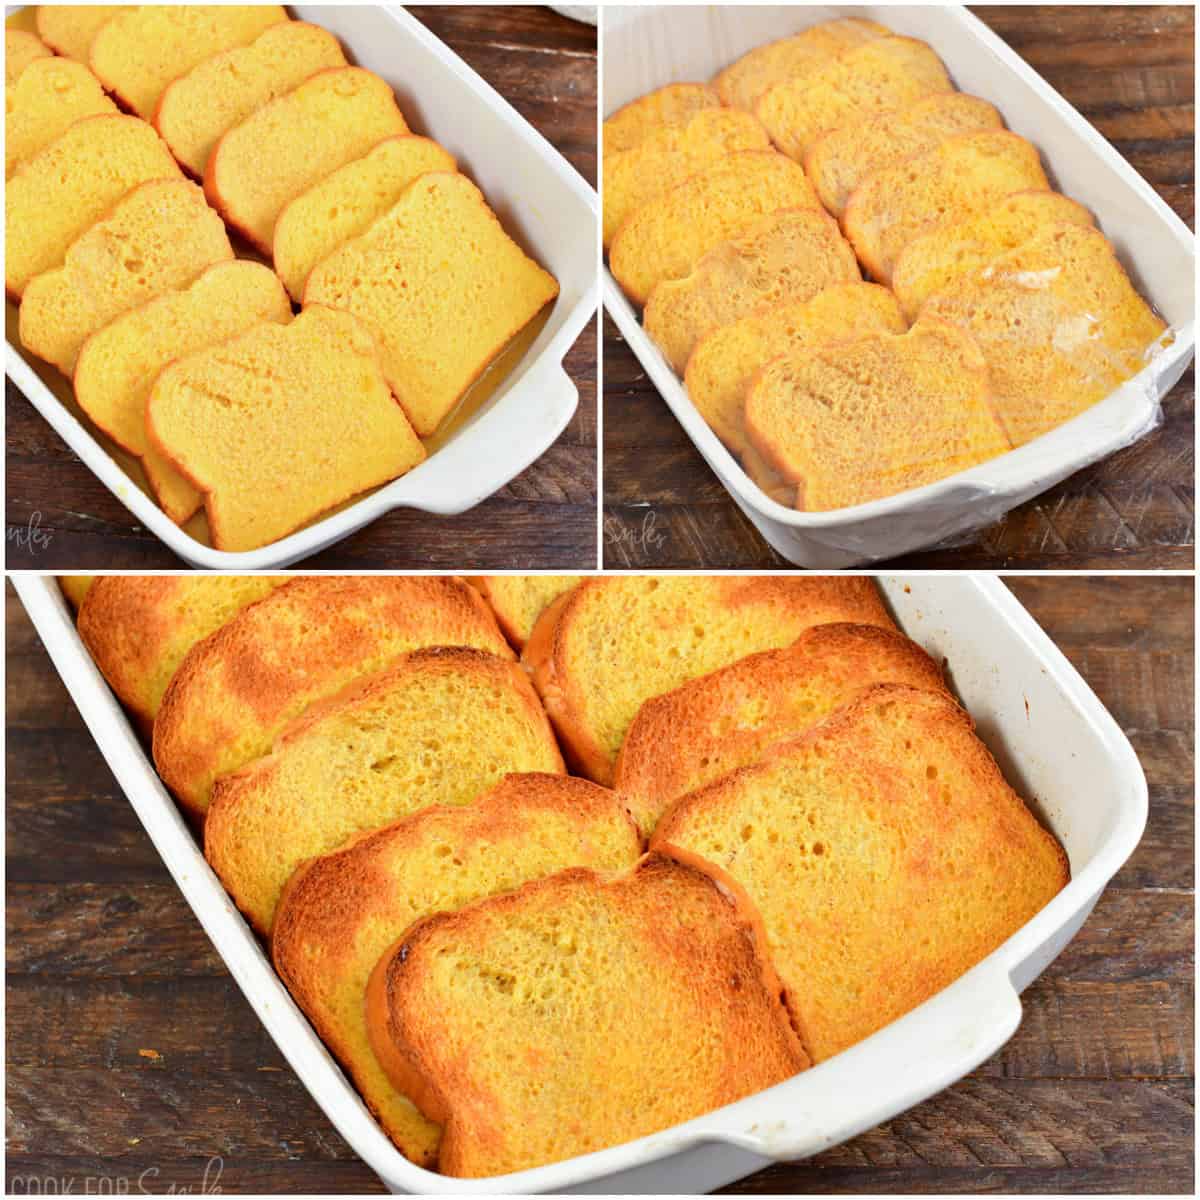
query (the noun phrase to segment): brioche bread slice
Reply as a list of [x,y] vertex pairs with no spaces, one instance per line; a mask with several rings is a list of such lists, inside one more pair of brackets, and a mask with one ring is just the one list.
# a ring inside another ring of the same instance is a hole
[[511,772],[563,772],[563,764],[549,722],[530,683],[518,665],[481,650],[449,646],[416,650],[316,706],[278,734],[270,754],[216,780],[205,824],[205,855],[240,908],[259,932],[270,933],[282,889],[301,862],[334,850],[355,834],[383,826],[432,805],[465,805]]
[[6,290],[11,298],[19,298],[31,277],[61,266],[69,246],[103,217],[127,191],[148,180],[181,178],[181,173],[170,153],[150,126],[134,117],[104,114],[77,120],[62,135],[21,166],[7,182],[5,192],[6,217],[5,254]]
[[354,66],[320,71],[288,93],[264,105],[222,136],[208,159],[204,179],[206,194],[227,220],[265,255],[270,256],[276,219],[288,203],[336,169],[361,156],[383,139],[409,132],[390,86],[376,74]]
[[1058,193],[1047,191],[1016,192],[964,221],[938,226],[908,243],[898,257],[892,275],[892,288],[909,321],[914,320],[926,301],[961,277],[982,270],[991,260],[1031,239],[1051,225],[1070,223],[1086,226],[1094,225],[1092,215],[1082,205]]
[[113,17],[128,10],[127,5],[68,5],[51,4],[37,6],[35,19],[39,37],[57,53],[85,64],[89,63],[91,46],[100,29]]
[[865,123],[841,127],[819,137],[804,154],[805,169],[823,206],[840,218],[851,193],[872,172],[930,150],[948,137],[1003,128],[1004,122],[998,110],[986,100],[965,93],[951,92],[930,95],[908,106],[881,114]]
[[267,27],[250,45],[240,45],[208,58],[169,84],[163,92],[154,114],[154,125],[180,163],[196,178],[202,177],[211,152],[223,134],[247,118],[264,105],[290,91],[321,70],[348,66],[337,38],[323,28],[303,21],[285,21]]
[[153,756],[161,777],[190,812],[204,813],[214,780],[267,753],[284,727],[316,702],[328,698],[360,676],[380,669],[398,656],[431,645],[468,645],[511,660],[513,655],[485,603],[470,586],[451,578],[382,576],[368,577],[296,577],[192,647],[177,671],[164,696],[155,725]]
[[699,110],[686,124],[665,128],[649,136],[632,149],[607,156],[604,163],[603,198],[603,242],[607,248],[621,225],[634,211],[698,171],[718,163],[730,152],[751,149],[770,150],[770,140],[758,121],[749,113],[721,108]]
[[156,576],[107,575],[96,577],[79,610],[78,628],[81,639],[115,694],[146,729],[154,723],[163,696],[179,664],[191,647],[229,621],[246,606],[253,604],[287,582],[287,576],[222,575]]
[[804,511],[828,511],[867,502],[940,480],[1012,449],[992,404],[986,362],[972,338],[947,321],[929,321],[903,335],[881,334],[785,355],[768,363],[751,382],[746,396],[745,421],[748,437],[776,470],[798,484],[796,506]]
[[731,152],[723,163],[703,170],[637,210],[622,226],[611,244],[609,260],[612,274],[632,301],[643,306],[657,283],[686,276],[705,253],[747,229],[765,215],[787,208],[818,208],[818,201],[802,169],[789,159],[772,151],[746,151]]
[[209,266],[235,258],[221,218],[206,203],[200,188],[184,179],[149,181],[130,190],[112,210],[68,248],[62,266],[31,279],[25,289],[20,310],[20,337],[24,346],[71,377],[79,353],[87,338],[121,314],[169,290],[187,285]]
[[524,647],[538,619],[546,608],[561,595],[575,586],[584,577],[577,575],[491,575],[471,577],[467,580],[479,591],[491,608],[504,635],[518,652]]
[[57,577],[61,591],[73,608],[78,611],[92,584],[97,577],[92,575],[63,575]]
[[516,888],[527,882],[575,866],[601,871],[630,868],[641,854],[641,838],[619,796],[578,778],[544,774],[510,774],[465,807],[432,806],[300,867],[287,883],[279,904],[271,940],[273,963],[295,999],[351,1076],[371,1111],[407,1158],[424,1166],[434,1166],[440,1133],[389,1081],[370,1047],[363,1002],[370,974],[386,949],[417,920]]
[[882,683],[793,742],[783,743],[762,760],[682,799],[660,820],[651,846],[693,862],[696,855],[743,886],[763,916],[771,953],[798,1028],[815,1062],[820,1062],[863,1039],[928,999],[994,950],[1050,901],[1070,880],[1066,854],[1005,781],[987,748],[974,735],[971,717],[947,695]]
[[96,425],[123,448],[141,459],[159,504],[180,525],[199,509],[203,495],[175,470],[150,442],[146,427],[146,403],[157,374],[172,361],[248,330],[260,321],[289,322],[292,316],[291,306],[279,280],[265,265],[236,259],[207,268],[184,290],[172,291],[126,312],[87,338],[79,354],[74,373],[74,391],[79,404]]
[[615,112],[602,123],[602,153],[605,157],[632,149],[646,138],[663,129],[687,124],[693,115],[701,110],[720,107],[721,101],[715,88],[703,83],[675,83],[663,87],[636,99]]
[[311,272],[304,293],[304,305],[325,304],[354,313],[372,332],[377,340],[384,374],[416,430],[424,438],[434,433],[472,384],[500,352],[558,293],[558,283],[510,238],[476,186],[463,175],[437,172],[421,176],[406,188],[398,201],[360,236],[339,247]]
[[869,174],[847,201],[842,225],[862,264],[877,281],[890,284],[893,265],[909,241],[939,225],[959,221],[991,206],[1013,193],[1050,188],[1036,148],[1022,137],[1007,131],[998,130],[950,137],[928,152]]
[[894,629],[872,580],[860,577],[699,577],[645,576],[587,579],[548,608],[540,618],[522,655],[569,757],[583,775],[605,784],[612,781],[617,754],[628,727],[645,701],[755,652],[787,646],[811,626],[834,621],[863,623]]
[[24,30],[6,28],[5,35],[6,48],[5,55],[6,89],[11,89],[32,62],[52,56],[52,52],[36,35]]
[[1052,225],[1016,249],[991,261],[984,269],[960,277],[925,304],[915,329],[934,321],[950,321],[976,340],[990,369],[995,407],[1012,443],[1018,447],[1078,415],[1143,369],[1156,353],[1166,325],[1134,289],[1108,240],[1096,229],[1077,224]]
[[809,628],[789,647],[757,653],[642,704],[623,741],[617,761],[613,787],[624,796],[644,833],[649,835],[673,801],[761,759],[775,743],[797,736],[878,683],[895,683],[936,691],[946,691],[940,666],[916,643],[896,631],[868,625],[826,624]]
[[758,46],[718,73],[713,81],[723,104],[750,111],[765,92],[778,83],[804,79],[844,53],[866,43],[892,34],[888,28],[872,20],[851,17],[822,22],[791,36]]
[[146,407],[147,430],[152,447],[203,494],[214,548],[239,552],[270,544],[351,497],[399,477],[424,460],[426,452],[388,387],[368,330],[350,314],[313,305],[286,326],[267,320],[223,343],[196,351],[168,366],[155,380]]
[[289,19],[284,7],[271,5],[221,6],[178,5],[124,6],[95,32],[89,51],[90,67],[123,105],[149,122],[153,119],[161,96],[170,83],[213,55],[254,41],[266,28]]
[[49,57],[31,61],[15,84],[10,84],[6,97],[5,142],[6,180],[21,163],[28,160],[64,133],[75,121],[88,116],[117,112],[116,106],[104,93],[100,83],[84,65],[66,59]]
[[795,507],[797,488],[795,483],[787,479],[771,466],[749,440],[745,440],[745,445],[740,457],[741,466],[748,477],[768,498],[788,507]]
[[754,375],[769,361],[783,354],[875,333],[902,333],[907,328],[893,294],[878,285],[855,282],[829,286],[810,299],[781,304],[709,331],[699,339],[687,362],[685,381],[689,396],[707,422],[732,452],[745,456],[750,445],[744,433],[743,411],[746,391]]
[[889,36],[877,38],[846,52],[822,68],[799,79],[780,82],[762,94],[753,109],[779,150],[800,162],[819,136],[837,128],[858,124],[931,95],[955,90],[939,56],[925,42],[906,37]]
[[643,316],[644,326],[679,376],[683,374],[697,342],[707,333],[779,303],[805,301],[832,286],[861,280],[856,257],[832,218],[818,208],[783,209],[761,218],[738,235],[705,253],[685,277],[661,281],[650,294]]
[[281,212],[275,226],[273,240],[274,266],[294,300],[300,300],[312,269],[345,242],[362,234],[395,204],[409,184],[422,175],[433,171],[454,172],[458,165],[448,151],[430,139],[412,135],[401,135],[383,140],[367,154],[339,168],[290,201]]
[[719,886],[703,870],[651,856],[626,873],[607,874],[576,867],[524,885],[519,890],[421,920],[380,960],[367,987],[367,1025],[377,1055],[394,1081],[443,1129],[438,1170],[454,1177],[485,1177],[533,1167],[635,1139],[736,1101],[804,1070],[809,1061],[780,1000],[779,982],[764,953],[758,919],[738,888]]

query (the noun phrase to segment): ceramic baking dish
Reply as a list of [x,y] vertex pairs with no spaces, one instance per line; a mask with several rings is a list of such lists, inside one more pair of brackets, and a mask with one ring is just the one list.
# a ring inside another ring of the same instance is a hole
[[545,326],[503,383],[476,414],[442,448],[409,474],[303,529],[259,550],[236,553],[215,550],[174,524],[135,483],[82,419],[77,406],[64,404],[39,377],[11,331],[6,346],[6,372],[56,431],[123,504],[182,559],[193,566],[235,570],[258,570],[286,566],[339,541],[395,507],[414,507],[440,516],[464,512],[503,486],[549,449],[573,415],[579,396],[562,360],[596,309],[597,196],[565,159],[489,85],[423,25],[397,6],[291,5],[291,13],[337,34],[355,62],[376,72],[392,85],[409,126],[445,145],[484,192],[509,232],[556,277],[561,288]]
[[798,566],[834,568],[873,562],[970,534],[1089,464],[1140,438],[1159,422],[1161,401],[1191,361],[1194,347],[1194,239],[1187,226],[1079,113],[977,18],[959,6],[741,6],[604,8],[603,104],[606,115],[650,90],[674,81],[705,80],[750,49],[835,16],[871,16],[900,33],[926,40],[940,54],[958,88],[993,101],[1011,129],[1037,144],[1053,185],[1091,209],[1137,286],[1171,326],[1175,339],[1137,375],[1087,412],[1024,447],[942,481],[887,498],[826,513],[802,513],[777,503],[756,487],[691,403],[684,386],[640,326],[638,315],[605,268],[604,301],[621,332],[694,444],[745,514],[776,551]]
[[1073,880],[1048,906],[978,966],[921,1007],[848,1051],[774,1088],[669,1130],[586,1156],[493,1180],[455,1180],[413,1166],[391,1145],[287,993],[256,940],[204,860],[191,831],[160,782],[130,724],[81,644],[54,579],[17,573],[13,582],[57,669],[112,770],[178,885],[267,1030],[339,1132],[392,1191],[420,1193],[515,1193],[564,1191],[686,1193],[715,1189],[774,1161],[799,1159],[827,1149],[923,1100],[966,1074],[995,1052],[1013,1033],[1022,1015],[1018,994],[1057,956],[1085,920],[1106,884],[1138,844],[1147,815],[1146,781],[1131,745],[1081,677],[997,578],[984,576],[882,576],[881,583],[897,622],[936,658],[948,660],[953,684],[1012,784],[1033,803],[1069,854]]

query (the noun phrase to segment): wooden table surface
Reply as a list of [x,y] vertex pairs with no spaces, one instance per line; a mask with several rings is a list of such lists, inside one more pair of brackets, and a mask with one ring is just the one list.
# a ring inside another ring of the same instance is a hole
[[[368,568],[485,569],[594,568],[596,564],[596,328],[590,323],[566,357],[565,367],[579,389],[579,408],[566,430],[544,456],[495,495],[461,516],[443,519],[411,510],[396,510],[328,550],[304,561],[307,569]],[[115,499],[6,377],[7,439],[7,565],[17,569],[169,569],[183,564]],[[564,18],[542,6],[421,6],[408,9],[485,79],[562,152],[593,188],[596,182],[596,36],[593,27]]]
[[[973,10],[1100,130],[1185,221],[1194,227],[1194,8],[1190,6],[1081,6],[983,6]],[[973,544],[910,555],[889,565],[928,568],[1070,569],[1192,568],[1194,549],[1194,378],[1191,369],[1164,401],[1164,425],[1138,444],[1078,473],[982,532]],[[791,565],[770,549],[699,455],[607,315],[604,319],[604,558],[606,568],[771,568]]]
[[[7,609],[7,1189],[87,1187],[197,1188],[211,1159],[227,1193],[381,1191],[378,1181],[334,1131],[261,1027],[164,868],[105,766],[10,588]],[[1129,736],[1150,780],[1150,817],[1145,837],[1075,940],[1024,996],[1024,1020],[1010,1043],[968,1078],[900,1117],[810,1161],[770,1168],[732,1189],[748,1192],[1191,1192],[1193,1188],[1194,971],[1193,748],[1193,584],[1187,577],[1042,577],[1008,580],[1012,588],[1073,661]]]

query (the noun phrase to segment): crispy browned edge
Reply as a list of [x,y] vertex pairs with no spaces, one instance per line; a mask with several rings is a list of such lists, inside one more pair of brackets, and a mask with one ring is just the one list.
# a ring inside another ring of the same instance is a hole
[[[466,581],[480,593],[492,610],[503,634],[519,655],[524,649],[526,642],[517,626],[512,613],[498,600],[491,583],[495,576],[465,576]],[[566,587],[559,597],[573,590],[577,584]]]

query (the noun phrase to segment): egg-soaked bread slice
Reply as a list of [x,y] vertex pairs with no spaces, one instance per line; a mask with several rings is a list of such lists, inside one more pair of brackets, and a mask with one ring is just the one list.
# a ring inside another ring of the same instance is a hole
[[36,35],[24,30],[5,28],[5,56],[6,88],[11,89],[32,62],[52,56],[52,52]]
[[894,628],[872,580],[859,577],[700,577],[644,576],[587,579],[549,607],[540,619],[522,655],[569,757],[583,775],[605,784],[612,780],[616,757],[628,727],[645,701],[755,652],[786,646],[814,624],[847,621]]
[[91,46],[99,30],[115,16],[128,10],[128,5],[68,5],[51,4],[37,6],[36,23],[38,34],[44,42],[59,54],[85,64],[89,63]]
[[1069,881],[1069,868],[1062,849],[1005,781],[986,746],[975,737],[970,716],[947,695],[884,683],[763,759],[681,799],[659,822],[651,847],[703,859],[742,885],[763,916],[771,956],[786,989],[787,1001],[813,1060],[820,1062],[863,1039],[928,999],[987,956],[1045,906]]
[[758,451],[748,439],[740,456],[740,465],[748,477],[768,498],[788,507],[795,507],[797,488],[796,484],[779,473]]
[[92,584],[97,577],[93,575],[63,575],[57,577],[60,588],[66,598],[73,608],[78,612]]
[[703,83],[674,83],[653,91],[627,104],[603,121],[602,152],[605,157],[632,149],[661,129],[684,125],[700,110],[720,107],[721,101],[715,88]]
[[809,1059],[787,1018],[776,977],[762,949],[758,920],[736,887],[723,887],[697,868],[651,856],[626,873],[608,875],[577,867],[415,925],[378,963],[367,989],[367,1024],[377,1055],[393,1079],[443,1131],[438,1170],[453,1177],[485,1177],[533,1167],[622,1143],[677,1124],[769,1087],[807,1068]]
[[488,603],[495,615],[500,627],[509,641],[519,652],[528,640],[538,619],[546,608],[561,595],[575,586],[584,577],[577,575],[492,575],[467,578]]
[[706,252],[685,277],[661,281],[651,293],[644,309],[644,328],[659,346],[677,374],[683,375],[690,356],[701,337],[742,317],[785,302],[806,301],[831,286],[858,282],[861,278],[856,258],[832,217],[817,208],[782,209],[757,220],[744,231]]
[[466,806],[432,806],[303,865],[291,878],[280,901],[271,940],[273,963],[297,1002],[346,1069],[386,1132],[410,1160],[433,1167],[441,1129],[422,1116],[411,1101],[392,1086],[370,1047],[363,1001],[370,974],[385,950],[417,920],[517,888],[527,882],[576,866],[602,871],[630,868],[641,854],[641,838],[620,797],[585,781],[560,774],[510,774]]

